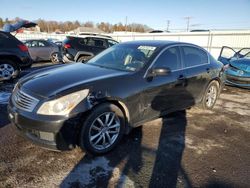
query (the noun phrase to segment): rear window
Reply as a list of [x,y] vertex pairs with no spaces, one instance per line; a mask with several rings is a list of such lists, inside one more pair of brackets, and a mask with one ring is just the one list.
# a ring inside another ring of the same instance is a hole
[[200,65],[205,64],[209,63],[208,62],[208,57],[206,52],[198,48],[189,46],[186,46],[182,47],[184,55],[184,59],[185,67],[191,67]]

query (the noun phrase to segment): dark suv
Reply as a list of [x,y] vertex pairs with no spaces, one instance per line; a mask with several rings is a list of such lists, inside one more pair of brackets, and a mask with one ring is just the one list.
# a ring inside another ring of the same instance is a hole
[[104,50],[118,43],[118,42],[112,39],[111,37],[102,35],[84,35],[80,36],[67,36],[65,40],[63,41],[62,50],[63,63],[78,62],[84,62]]
[[13,32],[19,29],[23,27],[32,27],[37,24],[31,22],[25,21],[21,21],[17,23],[12,25],[8,24],[4,27],[4,31],[0,31],[0,81],[9,80],[13,78],[17,77],[21,69],[26,68],[31,66],[32,62],[32,60],[29,54],[28,49],[25,45],[9,32]]

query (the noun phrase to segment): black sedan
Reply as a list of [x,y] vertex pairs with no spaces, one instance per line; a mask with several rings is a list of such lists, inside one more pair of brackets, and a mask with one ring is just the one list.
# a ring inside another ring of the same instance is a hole
[[118,44],[104,51],[90,60],[85,64],[79,63],[46,68],[28,75],[20,80],[14,88],[8,107],[9,117],[11,121],[24,136],[35,143],[47,148],[58,150],[71,149],[78,145],[84,150],[93,154],[102,154],[108,152],[116,146],[124,134],[128,134],[131,128],[141,125],[145,122],[163,116],[168,113],[178,110],[188,108],[199,103],[204,109],[212,109],[224,83],[223,64],[217,61],[206,51],[202,48],[193,44],[165,41],[136,41]]

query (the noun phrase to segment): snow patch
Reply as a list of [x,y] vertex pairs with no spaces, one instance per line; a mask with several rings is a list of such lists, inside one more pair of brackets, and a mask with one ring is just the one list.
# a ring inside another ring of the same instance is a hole
[[69,173],[60,186],[64,188],[71,187],[75,185],[77,185],[81,187],[89,187],[94,186],[98,178],[99,179],[106,179],[110,182],[108,187],[112,187],[115,185],[123,186],[128,187],[135,187],[133,181],[129,179],[126,175],[122,175],[119,168],[117,167],[111,167],[109,164],[109,160],[108,160],[104,157],[98,157],[94,160],[93,160],[89,163],[79,163],[70,174]]
[[190,149],[195,151],[196,153],[200,155],[202,154],[206,154],[211,150],[214,148],[223,148],[223,145],[216,142],[217,141],[211,140],[207,140],[209,139],[204,140],[201,142],[196,142],[192,139],[190,138],[186,138],[185,143],[186,143],[186,147]]

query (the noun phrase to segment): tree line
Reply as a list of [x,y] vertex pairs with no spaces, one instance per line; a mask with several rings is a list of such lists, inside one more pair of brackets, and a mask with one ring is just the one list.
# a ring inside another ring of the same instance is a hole
[[[48,33],[60,31],[62,32],[66,32],[71,31],[78,28],[79,27],[85,27],[98,28],[103,31],[107,33],[111,33],[117,31],[140,32],[147,32],[151,30],[152,30],[149,26],[142,24],[136,23],[126,24],[128,25],[121,23],[113,24],[106,22],[95,23],[91,21],[84,22],[74,21],[67,21],[63,22],[53,21],[48,21],[41,19],[39,19],[35,21],[38,25],[40,28],[41,32],[48,32]],[[3,20],[4,19],[0,18],[0,28],[2,28],[5,23],[13,23],[21,19],[17,17],[17,18],[11,20],[7,18]]]

